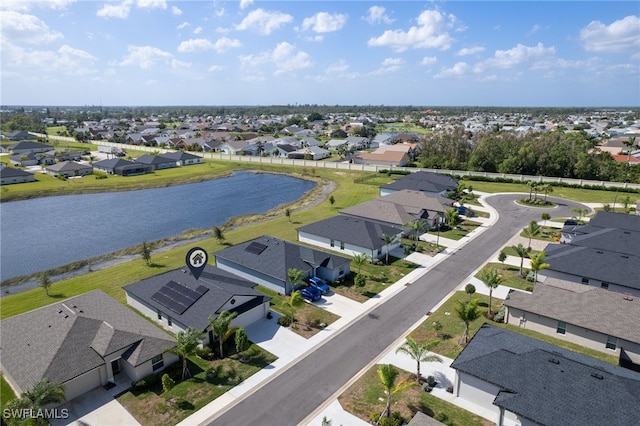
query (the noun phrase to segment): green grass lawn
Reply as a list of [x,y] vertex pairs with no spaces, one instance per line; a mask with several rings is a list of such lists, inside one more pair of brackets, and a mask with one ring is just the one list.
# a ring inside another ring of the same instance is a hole
[[8,402],[16,398],[16,396],[12,389],[4,377],[0,373],[0,407],[2,407]]
[[[488,263],[474,276],[480,280],[480,276],[484,270],[495,268],[504,280],[501,284],[507,287],[523,290],[529,289],[533,287],[533,283],[528,281],[520,276],[519,270],[519,266],[505,265],[498,263]],[[525,276],[529,269],[523,268],[523,272]]]
[[[418,386],[414,386],[407,389],[392,399],[392,411],[400,413],[407,424],[418,410],[449,425],[462,426],[482,425],[487,426],[492,425],[493,423],[455,405],[434,396],[424,391]],[[343,408],[347,411],[365,421],[369,421],[372,413],[379,413],[385,408],[386,395],[377,373],[377,365],[368,370],[365,374],[349,387],[338,399]],[[399,369],[400,373],[396,383],[402,378],[415,374],[415,372],[410,372]]]
[[[165,371],[175,380],[176,384],[168,393],[163,393],[161,382],[142,390],[131,390],[116,398],[142,425],[167,426],[174,425],[239,384],[277,359],[276,357],[256,345],[252,345],[245,353],[248,359],[241,363],[238,353],[221,360],[207,361],[194,356],[189,359],[189,368],[193,377],[181,382],[182,363],[178,361]],[[178,404],[178,400],[183,400],[184,404]]]
[[459,240],[466,236],[470,232],[474,230],[483,224],[469,220],[464,220],[460,222],[456,228],[440,232],[440,236],[446,238],[453,240]]

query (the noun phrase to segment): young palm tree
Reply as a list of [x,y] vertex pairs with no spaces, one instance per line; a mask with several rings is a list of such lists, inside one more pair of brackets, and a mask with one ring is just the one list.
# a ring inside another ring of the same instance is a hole
[[512,246],[512,247],[521,259],[519,272],[522,277],[523,268],[523,264],[524,258],[528,255],[529,251],[529,250],[520,243],[516,246]]
[[368,258],[364,253],[360,253],[352,257],[352,259],[351,264],[352,264],[357,267],[357,275],[360,275],[362,265],[363,265],[367,262]]
[[541,187],[541,188],[544,193],[544,202],[547,203],[547,198],[548,194],[553,192],[553,186],[549,184],[546,184]]
[[292,324],[295,318],[295,313],[296,309],[305,304],[304,299],[301,294],[299,290],[297,291],[293,291],[290,296],[288,303],[291,308],[291,314]]
[[220,359],[224,358],[223,349],[224,334],[229,330],[230,322],[237,316],[236,312],[232,313],[225,310],[220,313],[216,318],[209,316],[209,322],[210,326],[213,331],[214,335],[218,338],[219,342],[219,347]]
[[548,213],[546,212],[541,214],[541,219],[544,220],[544,224],[546,227],[546,221],[548,221],[551,217],[552,216]]
[[466,302],[459,300],[457,302],[457,306],[455,307],[455,311],[460,320],[465,324],[465,329],[463,337],[466,345],[468,343],[469,337],[469,331],[470,323],[479,318],[481,314],[478,307],[478,301],[479,300],[475,299],[470,302]]
[[454,208],[448,209],[450,210],[445,211],[445,221],[447,225],[451,228],[455,228],[459,214],[458,210]]
[[[26,410],[31,409],[33,413],[37,413],[38,411],[43,409],[46,405],[56,403],[61,403],[65,401],[65,389],[63,385],[52,382],[46,378],[35,384],[33,388],[21,394],[20,397],[9,402],[4,409],[13,410]],[[38,425],[47,425],[50,423],[46,419],[38,417],[34,420],[33,424]],[[17,421],[15,424],[23,424],[23,421]],[[7,423],[14,424],[12,421]]]
[[389,258],[390,246],[396,239],[396,235],[383,234],[382,237],[385,243],[386,247],[386,263],[388,266],[389,262]]
[[49,275],[45,272],[40,275],[39,281],[41,287],[43,287],[47,296],[50,296],[49,290],[52,284],[52,282],[49,276]]
[[205,335],[195,328],[189,327],[186,331],[182,331],[176,334],[177,345],[175,350],[182,360],[183,367],[182,372],[182,380],[192,376],[188,366],[188,357],[194,355],[198,346]]
[[545,251],[541,251],[531,256],[531,270],[534,271],[534,284],[537,283],[537,277],[540,270],[548,268],[550,264],[544,262],[546,255]]
[[488,310],[490,317],[492,314],[492,293],[493,289],[497,288],[505,279],[498,273],[497,269],[493,268],[489,268],[482,271],[480,275],[480,278],[485,284],[489,289],[489,306]]
[[531,246],[531,242],[532,238],[538,236],[541,232],[541,226],[535,221],[531,221],[528,226],[524,229],[523,233],[526,238],[528,238],[528,243],[529,249]]
[[438,362],[442,363],[442,359],[436,355],[430,354],[428,344],[419,344],[416,340],[411,337],[407,337],[406,341],[401,346],[397,348],[396,353],[403,353],[409,356],[416,361],[417,365],[416,376],[416,382],[420,384],[421,374],[421,362]]
[[213,229],[213,234],[214,236],[220,245],[225,239],[224,234],[224,232],[220,227],[216,226]]
[[391,414],[391,401],[393,396],[405,390],[410,387],[418,385],[417,383],[407,380],[410,378],[408,377],[395,384],[399,372],[392,364],[383,364],[378,367],[377,372],[380,380],[386,392],[386,406],[375,425],[378,425],[383,417],[389,418]]
[[307,273],[303,271],[295,268],[290,268],[288,269],[287,270],[287,277],[291,286],[291,292],[293,292],[296,286],[301,284],[303,278],[306,274]]

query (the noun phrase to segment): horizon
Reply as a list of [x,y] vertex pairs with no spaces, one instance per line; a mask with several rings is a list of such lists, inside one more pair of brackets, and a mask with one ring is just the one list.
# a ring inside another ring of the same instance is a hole
[[640,14],[636,1],[492,2],[455,1],[451,2],[380,1],[305,2],[145,0],[92,1],[72,0],[4,0],[0,5],[2,50],[0,104],[10,106],[108,106],[119,107],[327,105],[458,107],[474,108],[630,108],[640,106]]

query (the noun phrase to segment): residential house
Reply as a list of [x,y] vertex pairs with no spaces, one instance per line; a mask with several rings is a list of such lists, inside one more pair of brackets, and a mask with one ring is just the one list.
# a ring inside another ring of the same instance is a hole
[[456,397],[493,412],[492,422],[499,426],[506,425],[520,425],[524,426],[547,425],[579,426],[590,425],[625,425],[640,424],[640,373],[607,363],[521,334],[488,324],[484,324],[450,366],[457,371],[453,390]]
[[389,151],[395,151],[406,152],[410,159],[413,160],[416,158],[418,147],[416,143],[402,142],[404,143],[398,143],[391,145],[381,145],[373,152],[378,153],[383,153]]
[[124,287],[128,304],[165,329],[176,333],[192,327],[207,334],[204,344],[213,342],[214,338],[209,323],[209,317],[214,318],[224,311],[236,313],[237,317],[232,321],[231,326],[245,327],[267,316],[270,310],[269,297],[255,290],[256,283],[248,281],[222,269],[207,265],[198,280],[185,268],[179,268],[138,282]]
[[544,283],[538,283],[531,294],[524,292],[512,291],[503,302],[506,309],[505,322],[599,351],[619,358],[620,365],[640,371],[640,329],[635,319],[640,318],[640,299],[599,288],[562,280],[547,278]]
[[136,159],[136,162],[147,165],[152,167],[152,170],[159,170],[176,167],[178,166],[175,160],[157,155],[144,154]]
[[22,141],[36,140],[37,138],[38,137],[28,132],[20,131],[15,131],[5,135],[7,139],[13,140]]
[[[362,253],[372,259],[382,258],[388,252],[399,246],[403,230],[364,219],[349,216],[339,215],[315,222],[298,228],[297,232],[299,241],[326,249],[337,251],[353,256]],[[394,243],[387,246],[384,240],[384,235],[390,235],[395,236]]]
[[46,165],[55,164],[55,158],[46,154],[42,153],[25,153],[23,154],[13,155],[8,159],[12,164],[16,166],[25,167],[39,165]]
[[0,348],[0,366],[3,376],[18,395],[32,389],[35,384],[44,379],[61,384],[65,387],[66,400],[70,400],[95,388],[116,380],[128,383],[139,380],[152,373],[161,371],[179,358],[168,350],[177,345],[174,338],[100,290],[95,290],[75,297],[56,302],[44,307],[0,321],[0,334],[2,341]]
[[12,167],[2,167],[0,170],[0,185],[23,183],[33,182],[36,180],[34,174],[29,172],[24,171],[20,169]]
[[224,142],[220,146],[220,152],[224,154],[233,155],[241,155],[244,148],[251,144],[251,142],[244,140],[232,140]]
[[404,167],[409,163],[410,159],[409,155],[405,152],[388,150],[383,152],[362,152],[355,155],[354,162],[358,164],[375,165],[389,167]]
[[138,175],[152,172],[152,166],[147,165],[118,158],[113,158],[94,162],[93,165],[94,170],[101,171],[110,174],[116,174],[122,176]]
[[447,198],[431,195],[421,191],[403,190],[341,210],[339,214],[343,215],[362,218],[400,229],[406,230],[405,225],[416,220],[424,221],[429,229],[437,229],[444,221],[444,212],[452,207],[453,201]]
[[158,155],[160,157],[174,161],[178,166],[185,166],[190,165],[201,164],[203,161],[202,157],[189,153],[178,151],[174,152],[169,152]]
[[32,153],[44,153],[49,151],[53,149],[51,145],[33,141],[24,141],[16,144],[9,148],[12,155],[26,155]]
[[292,289],[287,274],[287,270],[293,268],[303,271],[308,276],[316,276],[332,282],[344,277],[350,273],[350,259],[339,255],[331,254],[267,235],[265,235],[224,249],[215,253],[216,264],[219,268],[282,293],[290,294]]
[[394,181],[380,187],[380,195],[386,195],[398,191],[407,189],[412,190],[419,191],[435,195],[444,195],[449,191],[454,191],[458,185],[458,180],[449,176],[437,173],[421,171],[402,176]]
[[309,146],[289,153],[287,158],[298,159],[307,159],[316,161],[331,157],[331,152],[318,146]]
[[541,276],[561,279],[606,289],[640,296],[640,216],[619,213],[598,212],[588,225],[574,226],[565,226],[562,231],[562,239],[566,244],[548,244],[544,249],[549,267],[540,272]]
[[64,161],[46,167],[45,169],[47,174],[55,177],[60,176],[64,176],[65,178],[78,177],[89,175],[93,174],[93,167],[89,165],[85,164],[78,163],[73,161]]

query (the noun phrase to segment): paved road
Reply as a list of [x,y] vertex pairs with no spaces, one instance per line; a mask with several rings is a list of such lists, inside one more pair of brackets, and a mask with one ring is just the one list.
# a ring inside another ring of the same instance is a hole
[[[521,207],[513,202],[519,195],[493,195],[486,200],[500,213],[500,218],[492,227],[476,237],[408,287],[358,320],[287,370],[225,412],[211,417],[206,423],[216,425],[247,425],[278,426],[295,425],[304,419],[370,362],[380,354],[464,280],[531,220],[540,220],[541,209]],[[571,209],[585,206],[559,199],[549,199],[561,204],[551,212],[552,217],[572,216]]]

